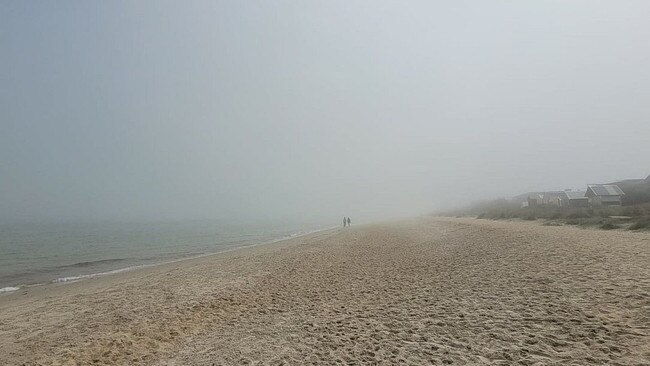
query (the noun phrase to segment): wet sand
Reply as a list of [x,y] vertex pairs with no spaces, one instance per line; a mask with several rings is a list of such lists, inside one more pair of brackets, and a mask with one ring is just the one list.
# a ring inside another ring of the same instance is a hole
[[466,219],[428,218],[402,222],[379,224],[332,230],[263,246],[63,285],[40,286],[0,296],[0,363],[4,365],[84,365],[395,364],[491,364],[558,365],[577,364],[650,365],[650,233],[586,230],[570,227],[551,227],[529,222],[508,222]]

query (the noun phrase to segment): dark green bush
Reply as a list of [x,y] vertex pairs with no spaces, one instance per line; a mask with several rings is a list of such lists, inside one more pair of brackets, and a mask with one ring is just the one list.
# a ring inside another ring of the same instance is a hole
[[633,230],[650,229],[650,218],[645,218],[636,222],[629,227],[629,230]]
[[613,224],[609,222],[607,222],[600,226],[601,229],[606,230],[610,230],[617,229],[620,227],[617,225]]
[[591,216],[586,210],[582,209],[578,209],[570,213],[565,217],[568,219],[573,219],[590,218]]

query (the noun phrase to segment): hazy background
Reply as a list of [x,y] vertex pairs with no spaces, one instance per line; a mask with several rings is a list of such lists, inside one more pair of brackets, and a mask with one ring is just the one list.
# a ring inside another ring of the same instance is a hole
[[641,178],[650,172],[650,1],[442,1],[296,1],[241,1],[171,2],[159,1],[4,1],[0,3],[0,220],[13,220],[269,219],[337,221],[346,214],[358,221],[425,213],[464,204],[475,199],[508,196],[531,190],[574,188],[626,178]]

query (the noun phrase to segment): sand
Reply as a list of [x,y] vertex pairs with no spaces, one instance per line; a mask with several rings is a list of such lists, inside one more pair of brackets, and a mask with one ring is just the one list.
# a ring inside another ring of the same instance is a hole
[[256,248],[242,250],[63,285],[39,286],[0,296],[0,365],[155,365],[324,364],[440,364],[567,365],[571,364],[650,365],[650,234],[543,226],[537,223],[437,218],[427,218],[404,222],[380,224],[332,230]]

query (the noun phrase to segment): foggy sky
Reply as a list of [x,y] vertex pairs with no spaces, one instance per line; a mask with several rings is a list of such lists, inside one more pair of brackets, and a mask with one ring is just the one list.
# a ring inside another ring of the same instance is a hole
[[532,190],[583,188],[588,184],[649,175],[650,171],[650,1],[292,1],[123,1],[5,1],[0,3],[0,220],[172,219],[199,218],[330,220],[335,223],[346,214],[359,221],[421,214],[461,205],[477,199],[508,196]]

